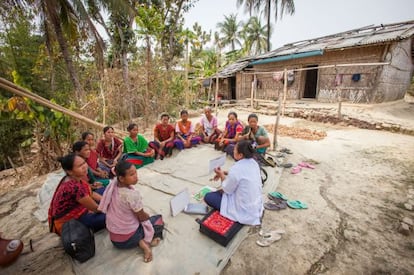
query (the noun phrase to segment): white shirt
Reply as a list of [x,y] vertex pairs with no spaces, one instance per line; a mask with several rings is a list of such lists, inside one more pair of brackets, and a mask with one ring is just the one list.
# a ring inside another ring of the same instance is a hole
[[220,209],[220,214],[232,220],[237,221],[243,224],[252,225],[259,225],[263,211],[262,190],[262,185],[260,173],[260,169],[257,163],[254,159],[250,158],[251,159],[242,159],[238,161],[231,167],[227,176],[222,185],[224,192],[222,198]]

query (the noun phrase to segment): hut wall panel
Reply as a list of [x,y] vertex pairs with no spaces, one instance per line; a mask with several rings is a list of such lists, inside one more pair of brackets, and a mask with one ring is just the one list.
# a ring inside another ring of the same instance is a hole
[[390,47],[388,52],[385,57],[385,61],[391,63],[390,65],[386,65],[380,73],[378,80],[377,86],[373,95],[372,102],[377,103],[396,100],[404,98],[406,92],[410,84],[413,72],[413,66],[411,56],[412,39],[408,39],[397,43],[395,43]]

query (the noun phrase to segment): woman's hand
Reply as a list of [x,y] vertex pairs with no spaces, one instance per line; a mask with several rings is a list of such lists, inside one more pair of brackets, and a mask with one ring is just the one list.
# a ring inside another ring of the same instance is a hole
[[222,168],[218,167],[214,169],[214,172],[217,174],[214,176],[214,180],[216,181],[220,179],[222,182],[225,178],[225,175],[227,175],[227,172],[220,169]]

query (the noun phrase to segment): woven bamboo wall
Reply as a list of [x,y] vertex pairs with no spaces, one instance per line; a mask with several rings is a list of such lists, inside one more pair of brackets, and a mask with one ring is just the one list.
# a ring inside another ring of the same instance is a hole
[[[258,84],[256,98],[261,99],[277,100],[279,95],[283,93],[283,82],[276,82],[273,78],[273,72],[279,71],[304,68],[310,65],[322,66],[327,65],[360,63],[391,62],[391,65],[358,66],[327,68],[318,69],[318,76],[316,94],[316,99],[321,102],[338,102],[340,95],[342,100],[355,103],[375,103],[403,98],[412,76],[413,68],[411,57],[411,39],[400,42],[395,42],[389,45],[379,45],[324,52],[323,56],[317,56],[253,66],[255,71],[268,73],[257,73]],[[236,73],[236,93],[237,99],[245,99],[250,97],[253,77],[252,71]],[[306,71],[296,71],[295,80],[292,85],[288,87],[287,99],[301,99],[304,94]],[[337,86],[334,81],[337,74],[342,74],[342,83]],[[360,74],[360,80],[355,82],[351,79],[354,74]]]

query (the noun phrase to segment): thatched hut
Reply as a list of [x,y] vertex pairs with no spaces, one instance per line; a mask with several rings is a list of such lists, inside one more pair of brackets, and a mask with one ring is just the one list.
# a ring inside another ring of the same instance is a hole
[[339,99],[355,103],[377,103],[396,100],[403,98],[413,76],[414,48],[414,21],[375,26],[369,26],[318,38],[288,44],[275,50],[256,56],[240,60],[224,68],[219,74],[219,93],[223,95],[225,99],[243,100],[250,97],[254,89],[256,99],[263,99],[276,100],[283,92],[283,72],[287,68],[289,78],[286,99],[299,99],[308,98],[323,102],[335,102]]

